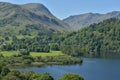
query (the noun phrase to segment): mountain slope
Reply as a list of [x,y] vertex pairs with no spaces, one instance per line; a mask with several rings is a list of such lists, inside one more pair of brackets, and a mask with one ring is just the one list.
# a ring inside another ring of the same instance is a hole
[[52,16],[53,16],[49,10],[43,5],[39,3],[28,3],[30,4],[25,4],[20,6],[24,9],[26,9],[30,11],[39,15],[47,15],[51,17]]
[[112,18],[120,18],[120,11],[114,11],[106,14],[92,13],[88,13],[79,15],[71,16],[63,20],[63,21],[71,26],[71,28],[74,28],[72,29],[77,30],[81,28],[89,25],[94,23],[98,23],[104,20]]
[[26,33],[25,34],[29,33],[27,34],[31,35],[35,35],[39,33],[40,32],[64,32],[69,28],[67,24],[66,24],[62,21],[58,19],[50,13],[50,12],[44,5],[35,3],[28,4],[22,5],[11,4],[11,3],[0,2],[0,35],[11,35],[15,34],[17,35]]
[[87,53],[91,53],[91,52],[95,54],[98,53],[102,54],[100,53],[105,52],[105,53],[110,52],[120,52],[120,20],[118,19],[109,19],[107,20],[106,20],[97,24],[89,25],[91,26],[82,29],[75,33],[71,33],[71,34],[63,43],[64,48],[63,51],[64,52],[68,54],[73,54],[77,53],[80,54],[82,52]]
[[[50,18],[51,18],[51,22],[61,26],[62,27],[66,29],[69,29],[70,31],[70,26],[69,28],[68,24],[66,24],[62,21],[57,18],[53,15],[51,13],[44,5],[37,3],[31,3],[23,5],[21,7],[30,11],[40,16],[43,15],[45,19],[46,17],[45,15],[48,15],[46,16]],[[46,19],[46,20],[47,20],[48,19]],[[60,23],[57,23],[58,22]]]

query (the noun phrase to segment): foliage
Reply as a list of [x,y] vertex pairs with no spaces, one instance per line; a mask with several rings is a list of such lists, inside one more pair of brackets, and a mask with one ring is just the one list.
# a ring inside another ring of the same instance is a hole
[[[120,20],[118,19],[110,19],[106,20],[97,24],[90,25],[89,27],[84,28],[80,30],[75,34],[73,32],[73,35],[68,37],[69,38],[65,39],[61,46],[61,51],[64,53],[75,56],[80,56],[84,54],[85,56],[89,55],[98,56],[102,55],[104,53],[114,52],[115,53],[120,52],[120,26],[119,28],[120,24]],[[85,54],[86,53],[88,54]]]
[[74,74],[65,74],[58,80],[84,80],[81,76]]
[[[31,55],[22,55],[18,54],[14,55],[15,54],[9,55],[6,56],[4,52],[3,52],[4,54],[5,55],[1,57],[0,62],[1,63],[5,62],[3,63],[6,65],[16,66],[19,65],[17,66],[24,65],[35,65],[36,67],[36,65],[51,64],[65,64],[63,65],[72,64],[78,64],[76,63],[81,64],[82,63],[82,59],[78,57],[77,59],[77,57],[73,57],[66,55],[63,54],[59,51],[53,51],[50,53],[36,53],[34,52],[29,54]],[[9,53],[9,52],[10,51],[6,52]],[[3,65],[2,63],[1,65]]]
[[7,67],[3,67],[1,73],[2,77],[3,76],[7,75],[10,71]]
[[30,80],[54,80],[51,75],[50,77],[50,74],[46,73],[42,75],[40,74],[36,74],[38,73],[34,74],[30,77]]
[[19,52],[20,55],[29,55],[30,53],[30,52],[24,49],[20,49]]

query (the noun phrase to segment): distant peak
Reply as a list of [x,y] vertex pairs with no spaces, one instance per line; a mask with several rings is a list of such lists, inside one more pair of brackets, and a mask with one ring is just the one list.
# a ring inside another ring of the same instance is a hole
[[113,12],[109,12],[106,14],[111,14],[120,13],[120,11],[111,11]]
[[0,5],[7,5],[5,4],[13,5],[11,3],[7,2],[0,2]]
[[41,7],[45,7],[43,4],[39,3],[29,3],[27,4],[22,5],[24,6],[28,6],[32,8]]
[[29,3],[25,4],[22,5],[32,5],[35,6],[33,5],[38,6],[43,6],[43,4],[39,3]]
[[49,10],[48,11],[47,6],[46,8],[43,4],[39,3],[29,3],[27,4],[21,5],[21,7],[26,8],[24,9],[35,11],[36,12],[37,11],[41,11],[48,14],[51,14]]
[[0,4],[10,4],[12,3],[6,2],[0,2]]

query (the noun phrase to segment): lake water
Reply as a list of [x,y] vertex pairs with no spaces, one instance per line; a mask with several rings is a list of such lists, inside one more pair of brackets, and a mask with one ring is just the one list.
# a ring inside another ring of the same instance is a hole
[[84,77],[85,80],[120,80],[120,59],[104,59],[90,58],[86,58],[83,60],[83,64],[81,65],[77,65],[61,66],[55,65],[51,66],[37,67],[21,68],[18,69],[21,71],[33,71],[39,73],[43,73],[47,72],[51,74],[54,78],[56,80],[62,76],[63,74],[68,73],[72,73],[79,74]]

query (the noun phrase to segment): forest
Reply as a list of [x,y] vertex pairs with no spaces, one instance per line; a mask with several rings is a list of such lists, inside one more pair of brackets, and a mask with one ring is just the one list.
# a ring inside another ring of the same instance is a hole
[[69,34],[69,35],[62,43],[61,51],[64,53],[69,54],[75,56],[89,56],[90,54],[94,56],[99,56],[106,53],[119,53],[120,51],[120,26],[119,28],[120,24],[120,20],[119,19],[111,18],[112,19],[104,20],[104,21],[97,24],[93,24],[80,30],[77,32],[73,32]]

